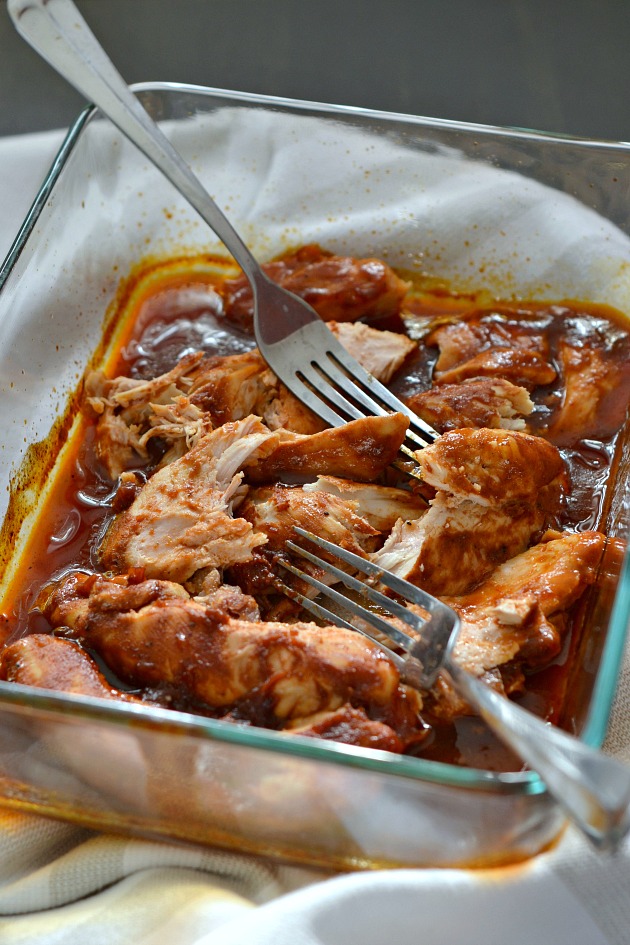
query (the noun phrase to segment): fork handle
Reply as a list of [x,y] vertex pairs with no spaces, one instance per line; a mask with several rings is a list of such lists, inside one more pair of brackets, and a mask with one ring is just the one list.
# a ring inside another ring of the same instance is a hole
[[253,284],[262,276],[259,265],[236,231],[186,163],[151,118],[131,91],[91,31],[72,0],[8,0],[8,10],[18,32],[53,68],[91,102],[95,104],[164,174],[220,238]]
[[614,759],[590,747],[567,733],[540,719],[490,688],[449,659],[444,667],[458,690],[505,743],[542,778],[550,793],[569,817],[599,850],[613,850],[630,827],[630,768]]

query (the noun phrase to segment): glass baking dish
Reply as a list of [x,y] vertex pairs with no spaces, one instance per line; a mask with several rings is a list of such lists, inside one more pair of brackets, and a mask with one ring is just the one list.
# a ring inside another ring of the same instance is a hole
[[[539,134],[169,84],[141,84],[133,88],[263,262],[295,244],[317,241],[333,251],[385,258],[391,265],[427,272],[462,289],[485,287],[502,297],[581,298],[630,311],[630,147]],[[182,713],[37,690],[0,682],[0,799],[11,807],[124,833],[185,840],[337,869],[395,866],[486,866],[525,859],[551,845],[565,821],[538,777],[529,771],[495,773],[234,725]],[[124,276],[142,259],[221,251],[221,245],[157,171],[93,109],[87,109],[71,129],[0,272],[0,402],[4,421],[2,529],[3,593],[28,558],[28,537],[38,526],[38,509],[73,430],[72,410],[85,367],[106,361],[120,329],[105,316]],[[603,743],[621,661],[629,612],[629,567],[610,558],[587,605],[587,630],[579,641],[565,723],[592,746]],[[599,519],[609,534],[628,538],[629,451],[623,436]]]

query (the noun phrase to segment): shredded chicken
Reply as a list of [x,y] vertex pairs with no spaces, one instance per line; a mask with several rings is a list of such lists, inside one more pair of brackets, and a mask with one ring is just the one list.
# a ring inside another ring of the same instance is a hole
[[478,582],[500,563],[525,550],[537,534],[553,523],[565,484],[564,464],[556,448],[540,438],[512,431],[463,429],[444,434],[432,445],[417,453],[423,479],[438,491],[425,515],[411,522],[397,521],[382,548],[371,557],[375,563],[437,595],[462,593]]
[[525,388],[516,385],[501,377],[469,379],[457,384],[443,384],[413,395],[406,399],[407,405],[424,420],[440,433],[465,427],[474,428],[486,427],[525,431],[527,426],[524,418],[530,415],[534,408],[534,404]]
[[[312,243],[263,266],[268,276],[310,304],[324,320],[351,321],[368,317],[383,317],[398,313],[409,285],[398,277],[388,265],[377,259],[358,259],[333,255]],[[250,326],[253,318],[253,301],[250,283],[244,275],[224,283],[224,304],[227,317],[241,325]]]
[[[296,524],[440,596],[461,618],[454,658],[468,671],[507,696],[523,692],[527,674],[548,665],[561,651],[575,602],[597,578],[607,541],[600,532],[549,532],[563,521],[571,528],[586,528],[581,499],[589,480],[574,476],[574,490],[567,504],[568,476],[557,446],[567,447],[570,466],[582,440],[591,436],[608,446],[624,422],[630,391],[630,334],[611,319],[561,305],[503,303],[473,310],[422,301],[415,332],[432,331],[418,343],[401,333],[376,329],[360,319],[385,319],[397,325],[409,285],[380,260],[343,258],[310,244],[265,266],[269,276],[310,303],[346,349],[374,377],[387,385],[407,362],[410,375],[393,383],[408,405],[442,435],[415,456],[422,483],[411,482],[391,468],[410,423],[404,413],[364,418],[331,430],[278,379],[256,349],[229,355],[186,354],[169,370],[153,378],[107,377],[95,371],[86,377],[84,410],[96,422],[94,451],[107,476],[118,484],[97,553],[99,574],[59,566],[60,578],[39,592],[37,627],[48,621],[51,633],[32,633],[5,648],[0,655],[1,680],[126,702],[155,704],[298,735],[403,753],[427,738],[429,718],[438,726],[473,712],[442,673],[429,694],[401,685],[396,665],[373,642],[350,630],[304,622],[305,612],[294,590],[313,597],[317,592],[282,566],[294,563],[329,585],[337,579],[287,548]],[[243,275],[219,285],[212,311],[227,330],[250,335],[238,350],[250,347],[253,303],[249,281]],[[157,347],[157,363],[205,343],[197,329],[178,346]],[[437,350],[431,389],[413,393],[427,380]]]
[[171,371],[152,379],[139,379],[122,376],[109,380],[100,372],[91,372],[85,381],[85,406],[97,416],[95,452],[110,478],[115,480],[123,471],[148,464],[150,457],[147,445],[152,436],[160,435],[179,447],[173,453],[174,459],[212,427],[209,419],[185,396],[190,387],[190,376],[204,356],[199,352],[183,357]]

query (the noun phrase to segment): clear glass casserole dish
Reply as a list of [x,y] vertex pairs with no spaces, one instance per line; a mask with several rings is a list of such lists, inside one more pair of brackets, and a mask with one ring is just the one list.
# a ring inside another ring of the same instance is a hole
[[[334,251],[383,258],[396,267],[427,271],[464,289],[484,286],[502,297],[583,298],[630,312],[629,147],[196,88],[149,84],[135,87],[146,108],[159,121],[262,261],[296,244],[317,241]],[[479,866],[521,860],[545,848],[560,832],[564,819],[537,776],[529,772],[496,773],[281,734],[175,712],[25,688],[0,682],[0,798],[9,806],[112,830],[210,844],[338,869],[390,866]],[[0,461],[7,488],[2,511],[3,596],[28,557],[29,537],[38,526],[38,512],[72,439],[77,385],[87,365],[106,362],[122,327],[103,319],[124,275],[141,259],[221,251],[220,245],[160,175],[95,110],[87,110],[71,130],[0,272],[0,394],[5,420],[5,442]],[[629,619],[628,570],[610,560],[589,600],[586,631],[580,640],[564,721],[592,746],[603,743]],[[610,482],[600,502],[599,521],[610,536],[628,539],[628,448],[621,436]]]

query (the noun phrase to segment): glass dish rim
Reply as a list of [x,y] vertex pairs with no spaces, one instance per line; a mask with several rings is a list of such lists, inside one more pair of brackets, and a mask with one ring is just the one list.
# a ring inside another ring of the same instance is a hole
[[[211,740],[391,775],[452,787],[519,795],[548,794],[542,779],[533,771],[497,772],[456,766],[442,762],[298,736],[291,737],[260,728],[248,727],[182,712],[146,706],[131,706],[91,697],[38,689],[0,681],[0,707],[16,707],[60,715],[78,721],[92,721],[154,728],[164,723],[170,732],[178,731]],[[173,92],[218,98],[239,103],[301,111],[318,116],[355,117],[359,119],[404,122],[419,128],[455,131],[562,145],[573,144],[605,151],[630,151],[630,142],[606,141],[504,126],[487,125],[351,106],[324,103],[174,82],[141,82],[130,85],[133,92]],[[611,711],[629,624],[630,602],[630,547],[625,555],[616,591],[607,633],[584,727],[578,738],[586,744],[599,747],[603,743]],[[0,293],[30,237],[45,206],[85,127],[100,110],[88,104],[70,127],[0,268]]]

